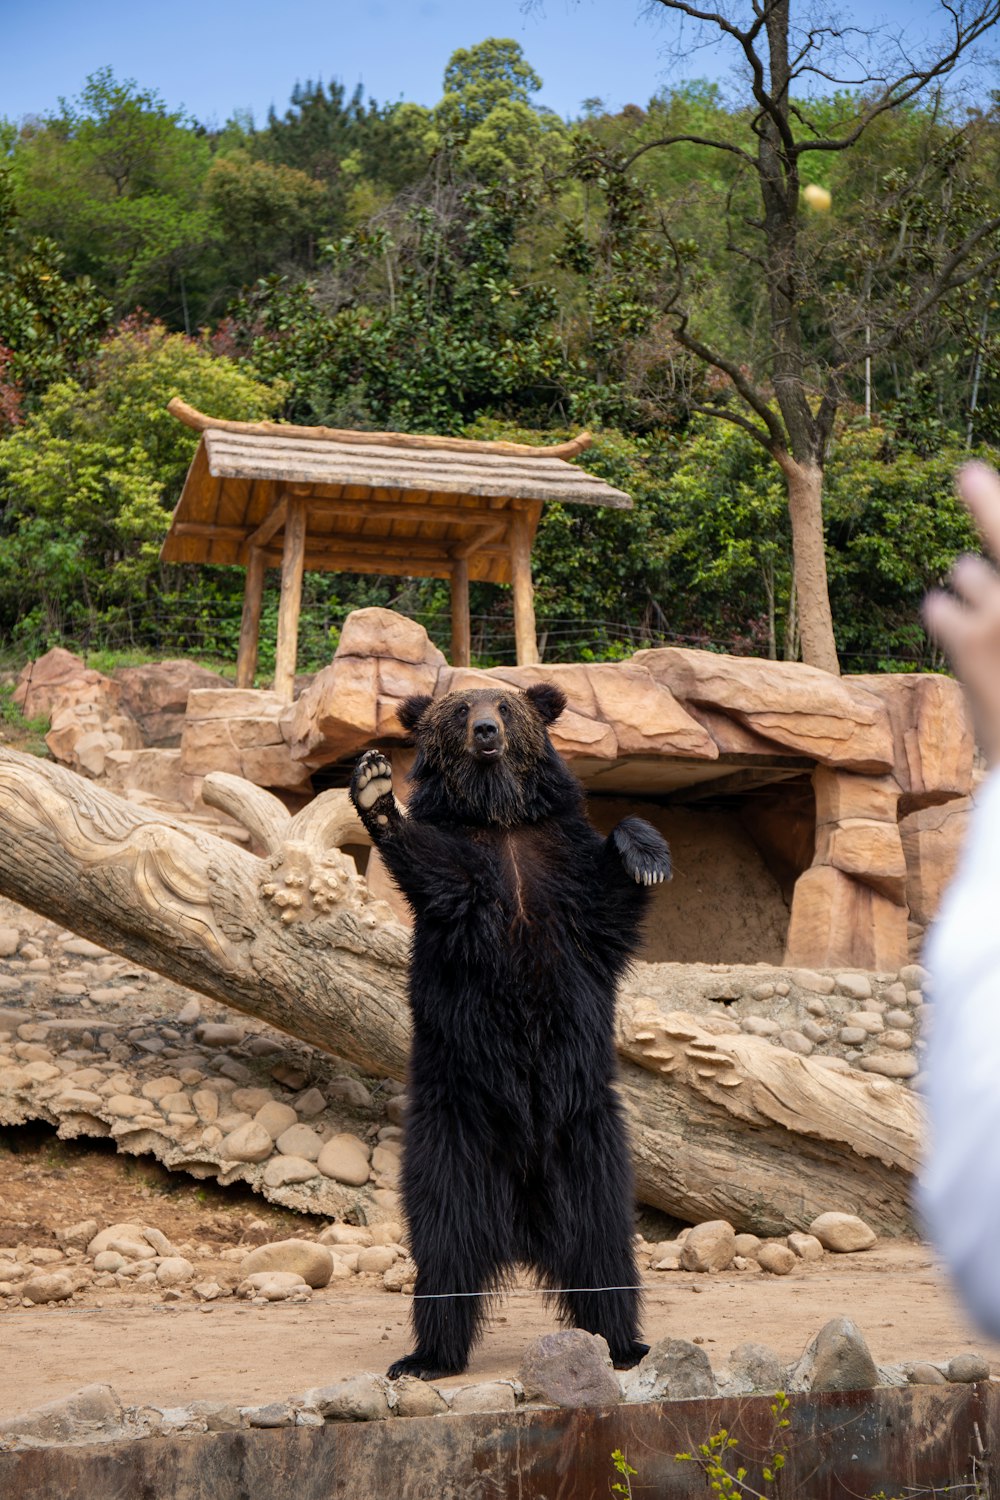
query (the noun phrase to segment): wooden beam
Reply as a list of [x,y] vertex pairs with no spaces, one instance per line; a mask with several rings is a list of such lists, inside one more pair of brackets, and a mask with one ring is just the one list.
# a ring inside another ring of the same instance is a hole
[[593,442],[590,433],[585,431],[567,442],[549,446],[525,445],[499,440],[474,440],[432,435],[333,429],[320,426],[310,427],[264,421],[252,422],[219,419],[202,413],[175,396],[168,404],[167,411],[186,426],[198,431],[213,430],[291,438],[317,439],[364,446],[378,446],[514,456],[571,458],[585,450]]
[[434,505],[416,502],[412,503],[382,502],[370,500],[348,500],[337,498],[315,497],[309,500],[310,514],[340,514],[363,519],[412,520],[422,524],[428,522],[454,524],[481,525],[488,517],[491,522],[495,519],[496,512],[491,513],[481,504],[468,508],[455,505]]
[[285,528],[281,572],[281,590],[278,616],[274,690],[285,703],[293,701],[297,650],[297,641],[305,558],[306,532],[306,502],[297,498],[289,501]]
[[213,523],[187,522],[174,522],[172,529],[173,535],[205,538],[211,540],[235,541],[241,544],[249,540],[246,528],[237,526],[217,525]]
[[[444,554],[434,558],[415,560],[410,553],[398,553],[380,549],[361,555],[345,550],[333,550],[317,551],[313,548],[309,555],[307,571],[382,573],[393,576],[421,577],[451,579],[453,560]],[[282,566],[283,555],[274,551],[265,551],[265,564],[269,567]]]
[[466,556],[455,557],[451,575],[451,654],[453,667],[467,667],[471,665],[471,629],[469,595],[469,564]]
[[289,500],[288,494],[284,494],[262,523],[247,539],[247,545],[251,548],[262,549],[271,539],[286,523]]
[[236,680],[236,688],[252,688],[257,666],[261,609],[265,570],[264,555],[262,549],[251,547],[248,558],[238,652]]
[[517,666],[532,665],[539,663],[531,570],[531,522],[528,513],[518,508],[514,511],[510,539],[510,554]]
[[457,543],[450,548],[450,554],[455,560],[466,559],[473,553],[481,549],[499,537],[505,529],[503,525],[499,523],[482,527],[472,536]]

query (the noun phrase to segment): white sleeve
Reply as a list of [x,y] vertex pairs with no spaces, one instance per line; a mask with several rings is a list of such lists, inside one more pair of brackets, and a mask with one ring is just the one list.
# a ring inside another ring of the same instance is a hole
[[927,1059],[927,1094],[932,1132],[919,1200],[932,1237],[944,1257],[966,1303],[985,1331],[1000,1336],[1000,771],[996,771],[986,780],[976,798],[968,840],[957,874],[946,895],[927,948],[927,964],[931,974],[931,1021]]

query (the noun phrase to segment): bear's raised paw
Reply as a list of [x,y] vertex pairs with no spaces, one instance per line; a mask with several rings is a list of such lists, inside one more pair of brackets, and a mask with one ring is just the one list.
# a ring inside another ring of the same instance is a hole
[[671,879],[672,870],[669,847],[660,834],[649,824],[640,818],[629,817],[622,820],[613,830],[612,837],[616,849],[628,876],[637,883],[649,886]]
[[392,779],[390,763],[380,751],[368,750],[360,759],[353,773],[350,786],[350,797],[358,812],[363,815],[372,811],[379,800],[392,795]]

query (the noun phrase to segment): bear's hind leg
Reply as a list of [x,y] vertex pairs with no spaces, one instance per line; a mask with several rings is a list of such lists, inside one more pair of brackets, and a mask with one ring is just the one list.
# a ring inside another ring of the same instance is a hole
[[633,1242],[631,1174],[622,1124],[613,1104],[605,1111],[597,1111],[574,1126],[572,1139],[563,1142],[555,1154],[547,1175],[547,1212],[540,1221],[534,1259],[557,1299],[560,1320],[606,1339],[616,1369],[633,1367],[649,1350],[639,1337],[641,1295]]
[[512,1260],[510,1241],[512,1216],[510,1184],[490,1151],[469,1138],[469,1132],[450,1124],[444,1113],[422,1111],[418,1106],[410,1106],[403,1171],[403,1193],[410,1229],[411,1254],[418,1268],[411,1312],[417,1347],[389,1368],[391,1379],[407,1373],[428,1380],[463,1372],[481,1331],[492,1298]]

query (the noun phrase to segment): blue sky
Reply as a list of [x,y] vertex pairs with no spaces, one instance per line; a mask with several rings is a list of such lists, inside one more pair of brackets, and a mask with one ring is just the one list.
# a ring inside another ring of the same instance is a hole
[[[676,31],[663,24],[659,7],[637,0],[545,0],[526,9],[521,0],[299,0],[173,0],[170,5],[153,5],[147,0],[0,0],[0,114],[14,119],[55,109],[59,95],[75,96],[87,75],[103,65],[158,91],[172,108],[183,106],[200,121],[221,123],[236,110],[251,110],[261,123],[271,102],[283,111],[295,80],[340,78],[350,89],[359,81],[380,102],[403,97],[431,105],[440,97],[443,70],[451,51],[491,35],[515,37],[545,84],[539,100],[564,116],[577,113],[584,98],[599,96],[616,109],[629,102],[643,105],[658,88],[686,77],[726,77],[729,55],[708,49],[675,57]],[[941,8],[934,0],[850,0],[835,7],[843,18],[868,26],[875,17],[916,43],[933,32]]]

